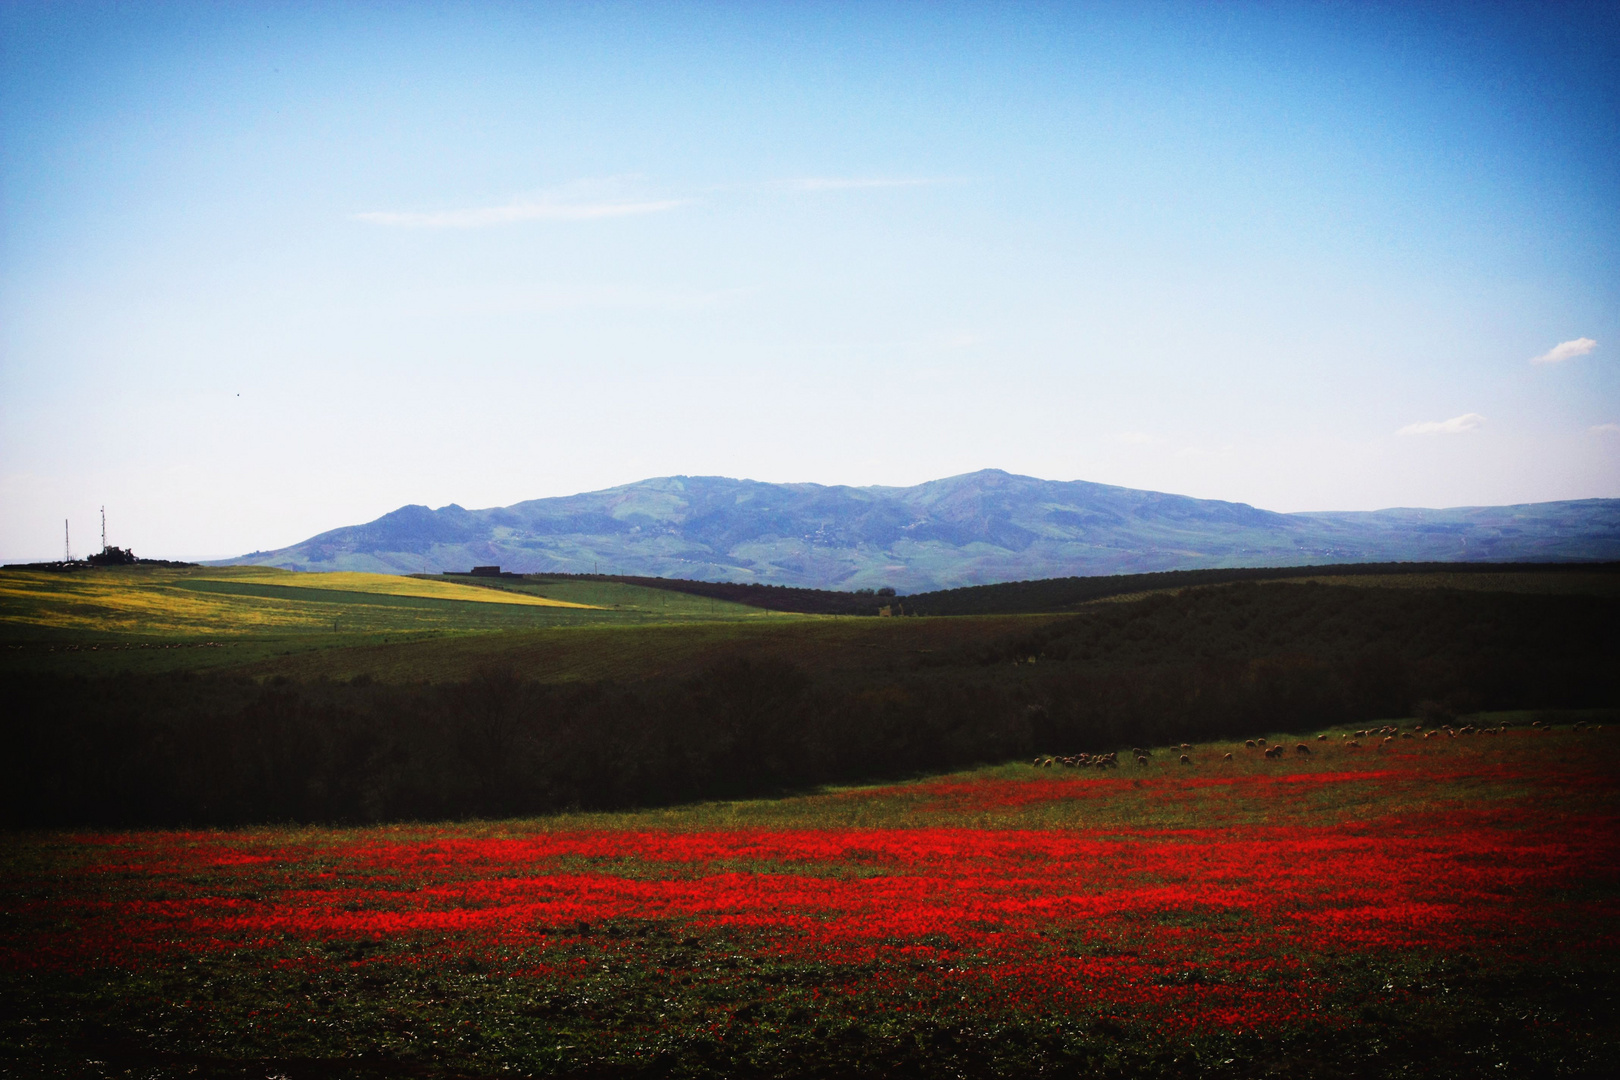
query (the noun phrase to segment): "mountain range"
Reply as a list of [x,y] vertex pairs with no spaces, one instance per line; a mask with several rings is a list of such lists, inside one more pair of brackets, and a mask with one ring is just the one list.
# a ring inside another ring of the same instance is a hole
[[456,571],[493,563],[508,571],[623,574],[841,589],[891,586],[903,593],[1025,579],[1187,569],[1399,561],[1575,561],[1620,559],[1620,499],[1596,499],[1503,506],[1339,512],[1276,513],[1251,506],[1079,481],[1050,481],[990,469],[905,487],[856,487],[681,476],[656,478],[598,491],[479,510],[407,505],[366,524],[337,528],[280,550],[253,552],[221,564],[258,564],[308,571],[355,570],[397,573]]

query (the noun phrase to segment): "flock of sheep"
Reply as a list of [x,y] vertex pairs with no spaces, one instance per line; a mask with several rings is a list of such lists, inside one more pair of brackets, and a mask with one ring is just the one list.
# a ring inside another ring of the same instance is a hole
[[[1465,737],[1475,735],[1496,736],[1513,726],[1503,721],[1489,726],[1470,723],[1459,726],[1442,725],[1426,731],[1423,722],[1414,723],[1411,731],[1392,725],[1358,730],[1340,735],[1340,745],[1361,749],[1363,739],[1368,740],[1376,750],[1399,739],[1425,739]],[[1118,752],[1036,757],[1031,764],[1037,768],[1092,768],[1105,769],[1119,767]],[[1286,743],[1269,743],[1263,738],[1245,739],[1245,750],[1260,749],[1266,759],[1285,757],[1288,752]],[[1172,752],[1179,750],[1179,762],[1183,765],[1194,764],[1190,755],[1191,744],[1184,743],[1170,748]],[[1131,753],[1139,766],[1147,766],[1152,752],[1148,749],[1133,747]],[[1307,742],[1298,742],[1291,748],[1296,756],[1310,756],[1313,751]],[[1552,730],[1539,720],[1532,723],[1533,729]],[[1574,730],[1589,729],[1585,720],[1574,724]],[[1328,734],[1316,735],[1316,742],[1329,742]],[[1231,762],[1234,753],[1223,754],[1223,760]],[[1589,730],[1600,730],[1602,725],[1592,725]]]
[[[1094,755],[1082,753],[1078,755],[1034,758],[1033,765],[1037,767],[1050,767],[1057,766],[1070,768],[1089,767],[1104,769],[1118,767],[1118,752],[1111,753]],[[1148,752],[1142,750],[1134,750],[1133,753],[1140,755]],[[1139,756],[1138,761],[1145,763],[1146,759]]]

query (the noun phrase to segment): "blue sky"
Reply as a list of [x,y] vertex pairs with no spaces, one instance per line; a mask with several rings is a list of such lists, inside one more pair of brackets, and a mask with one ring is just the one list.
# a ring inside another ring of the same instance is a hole
[[81,552],[93,549],[96,507],[107,504],[113,541],[153,556],[208,558],[282,545],[410,503],[490,506],[677,473],[852,484],[906,484],[986,467],[1234,500],[1279,510],[1438,506],[1620,496],[1620,14],[1614,5],[678,5],[10,4],[0,15],[0,559],[52,557],[71,517]]

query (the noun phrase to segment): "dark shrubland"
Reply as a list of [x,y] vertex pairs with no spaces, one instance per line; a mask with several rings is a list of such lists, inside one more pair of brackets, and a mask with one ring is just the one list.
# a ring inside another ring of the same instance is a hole
[[738,652],[682,677],[555,685],[529,681],[513,670],[493,670],[454,684],[307,683],[180,675],[83,678],[17,675],[5,677],[4,817],[7,825],[227,825],[254,822],[350,822],[520,815],[571,808],[602,809],[776,793],[824,783],[887,779],[1044,752],[1067,753],[1354,723],[1427,712],[1620,705],[1620,604],[1603,598],[1280,584],[1241,584],[1090,608],[1070,618],[1009,632],[1005,623],[977,642],[860,670],[830,669]]

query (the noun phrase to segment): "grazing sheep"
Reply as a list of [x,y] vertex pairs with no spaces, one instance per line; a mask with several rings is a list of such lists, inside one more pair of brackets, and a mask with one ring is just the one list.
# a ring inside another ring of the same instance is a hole
[[1184,753],[1180,755],[1180,763],[1184,765],[1190,764],[1190,757]]
[[1255,748],[1256,744],[1253,739],[1249,739],[1245,741],[1245,746],[1251,749]]
[[1223,760],[1228,761],[1232,761],[1233,757],[1232,753],[1228,752],[1223,755]]
[[1350,747],[1354,747],[1359,748],[1361,745],[1359,741],[1355,740],[1351,740],[1348,744]]
[[1317,741],[1324,741],[1328,738],[1327,733],[1317,735]]
[[1141,766],[1146,767],[1149,763],[1147,757],[1139,755],[1135,758],[1140,767]]
[[1303,755],[1309,755],[1311,751],[1310,747],[1305,743],[1301,742],[1295,746],[1296,753]]

